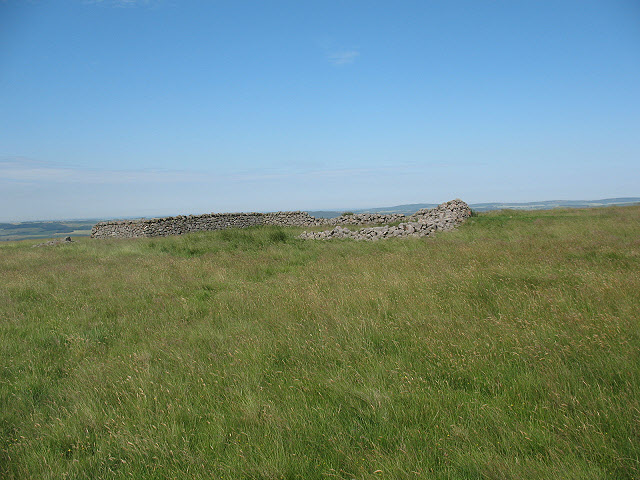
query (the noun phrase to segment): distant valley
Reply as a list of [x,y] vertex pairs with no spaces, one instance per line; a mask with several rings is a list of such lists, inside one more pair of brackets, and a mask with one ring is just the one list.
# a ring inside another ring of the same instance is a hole
[[14,223],[0,223],[0,241],[6,241],[32,239],[51,238],[56,238],[70,236],[89,236],[92,226],[99,220],[93,219],[88,220],[56,221],[37,221]]

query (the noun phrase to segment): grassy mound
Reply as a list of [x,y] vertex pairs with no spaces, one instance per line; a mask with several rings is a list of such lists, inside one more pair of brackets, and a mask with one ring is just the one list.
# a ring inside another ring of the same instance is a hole
[[0,478],[21,478],[226,478],[230,479],[399,478],[471,479],[490,478],[636,478],[640,477],[640,207],[615,207],[603,209],[487,213],[471,218],[458,230],[428,238],[372,242],[298,240],[301,229],[264,228],[220,231],[157,239],[103,240],[78,239],[72,244],[33,250],[31,241],[0,244]]

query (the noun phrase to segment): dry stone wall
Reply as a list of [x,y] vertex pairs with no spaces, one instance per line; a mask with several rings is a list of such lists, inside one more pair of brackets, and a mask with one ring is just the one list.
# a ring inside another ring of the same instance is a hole
[[133,220],[99,222],[92,229],[91,238],[130,238],[168,236],[201,231],[210,231],[231,228],[243,228],[261,225],[311,227],[318,226],[349,225],[365,225],[393,223],[405,220],[410,220],[397,226],[369,227],[356,232],[340,227],[324,232],[304,232],[300,238],[337,238],[374,239],[407,235],[420,236],[429,235],[432,231],[453,228],[471,214],[468,205],[460,200],[454,200],[441,205],[434,209],[422,210],[410,217],[400,214],[385,215],[381,214],[366,214],[344,215],[330,219],[315,218],[302,211],[266,213],[220,213]]
[[261,225],[294,226],[311,226],[324,225],[324,219],[316,219],[305,212],[295,212],[257,213],[218,213],[199,215],[179,216],[149,219],[101,222],[92,227],[91,238],[129,238],[167,236],[202,231],[210,231],[231,228],[243,228]]
[[461,200],[457,199],[442,204],[432,209],[422,209],[409,217],[407,222],[403,222],[394,227],[388,225],[364,228],[356,231],[338,225],[331,230],[319,232],[303,232],[299,237],[305,239],[319,239],[348,238],[356,240],[377,240],[398,237],[423,237],[428,236],[438,231],[445,231],[453,229],[471,216],[471,208]]
[[363,213],[361,214],[344,214],[338,217],[328,219],[331,225],[356,225],[379,224],[384,224],[395,223],[406,219],[405,214],[389,214],[367,213]]

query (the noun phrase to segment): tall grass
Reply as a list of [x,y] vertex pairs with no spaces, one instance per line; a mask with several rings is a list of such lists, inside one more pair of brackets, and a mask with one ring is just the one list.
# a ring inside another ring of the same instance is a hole
[[290,479],[341,478],[529,479],[536,478],[632,479],[640,476],[640,207],[602,209],[488,213],[472,218],[458,230],[425,239],[395,239],[378,242],[297,240],[299,229],[261,228],[203,233],[159,239],[103,240],[78,239],[75,244],[31,249],[32,241],[0,244],[0,478],[204,478]]

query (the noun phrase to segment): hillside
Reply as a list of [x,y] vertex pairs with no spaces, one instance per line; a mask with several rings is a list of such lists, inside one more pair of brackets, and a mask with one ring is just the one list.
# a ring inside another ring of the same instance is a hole
[[640,206],[576,210],[500,211],[479,214],[456,230],[423,239],[394,239],[375,242],[298,240],[299,228],[263,227],[131,240],[93,240],[86,238],[53,247],[31,248],[38,241],[2,242],[0,250],[0,478],[82,479],[125,478],[319,479],[323,478],[544,479],[548,478],[631,479],[640,477],[640,246]]

